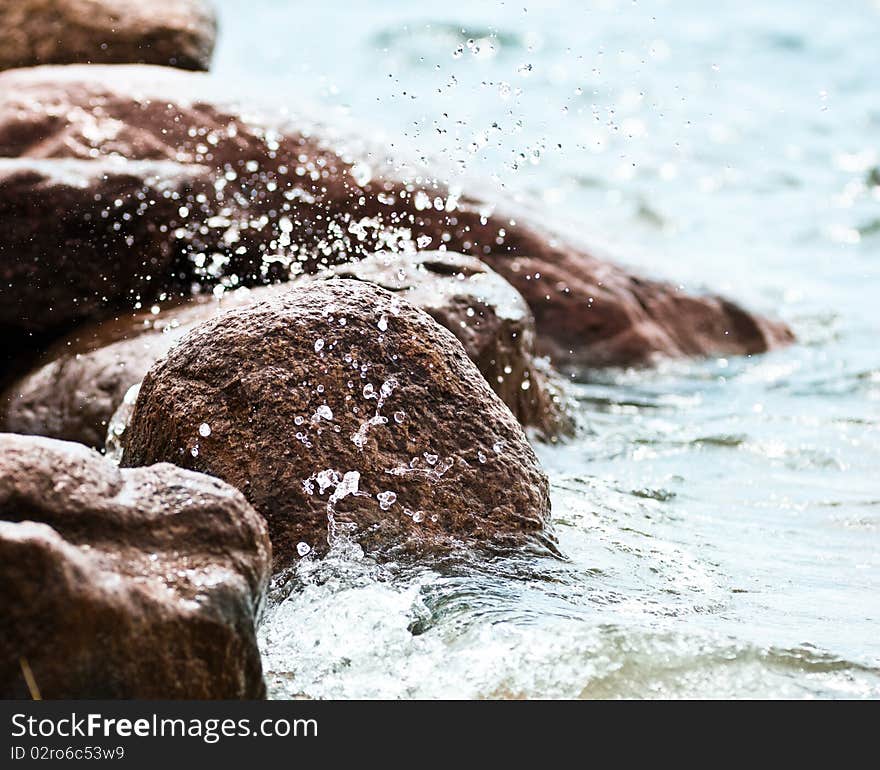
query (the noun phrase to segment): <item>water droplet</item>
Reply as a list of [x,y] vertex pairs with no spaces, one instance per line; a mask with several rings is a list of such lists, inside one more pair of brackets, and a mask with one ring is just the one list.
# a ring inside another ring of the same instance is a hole
[[307,543],[303,542],[299,542],[296,547],[299,556],[303,557],[307,555],[311,551],[311,547]]
[[206,423],[202,423],[199,427],[198,431],[200,436],[205,437],[209,437],[211,434],[211,430],[210,426]]
[[322,338],[318,338],[315,342],[314,345],[314,349],[316,353],[320,352],[323,349],[324,345],[324,341]]
[[372,169],[366,164],[362,162],[358,162],[353,165],[350,170],[350,174],[358,186],[363,186],[369,183],[372,178]]
[[412,520],[416,523],[420,523],[424,519],[424,515],[422,511],[415,511],[412,516]]
[[394,420],[398,424],[402,424],[405,420],[406,415],[404,411],[396,411],[393,415]]
[[398,496],[392,491],[384,491],[386,492],[381,492],[376,495],[382,510],[389,510],[396,501]]
[[428,464],[431,465],[435,465],[438,459],[438,455],[425,452],[423,455]]
[[382,332],[387,331],[388,327],[388,322],[387,317],[383,314],[380,318],[377,324],[378,329]]
[[333,413],[330,407],[326,404],[322,404],[316,409],[315,416],[317,418],[322,418],[326,420],[333,420]]

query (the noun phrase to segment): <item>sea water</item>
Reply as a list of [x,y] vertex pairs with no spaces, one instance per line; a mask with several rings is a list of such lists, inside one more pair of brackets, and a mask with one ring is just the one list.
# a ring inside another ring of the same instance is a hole
[[223,0],[215,71],[230,85],[283,105],[306,99],[384,132],[389,146],[436,159],[458,176],[477,178],[546,209],[546,218],[620,261],[694,291],[710,288],[791,323],[799,343],[770,355],[667,362],[652,370],[583,371],[571,383],[582,429],[573,441],[537,449],[551,479],[554,525],[563,559],[525,554],[492,559],[465,556],[418,564],[376,563],[343,541],[321,562],[309,557],[274,587],[260,635],[270,693],[277,697],[880,697],[880,70],[880,3],[809,0],[773,3],[621,0],[585,1],[314,3]]

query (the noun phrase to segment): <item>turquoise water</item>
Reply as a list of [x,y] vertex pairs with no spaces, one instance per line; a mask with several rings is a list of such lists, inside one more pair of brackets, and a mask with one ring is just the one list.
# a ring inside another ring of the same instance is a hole
[[676,2],[492,2],[316,4],[218,1],[223,26],[215,70],[231,87],[292,108],[305,99],[385,133],[389,144],[438,159],[454,175],[476,178],[545,206],[550,220],[627,263],[695,290],[711,287],[789,321],[800,339],[794,348],[760,357],[667,363],[654,371],[583,372],[573,386],[582,427],[575,441],[538,450],[552,480],[555,526],[565,560],[519,557],[412,565],[376,564],[343,544],[323,563],[306,562],[275,590],[260,634],[270,689],[276,696],[347,697],[880,697],[880,302],[880,145],[880,3],[807,1],[767,4]]

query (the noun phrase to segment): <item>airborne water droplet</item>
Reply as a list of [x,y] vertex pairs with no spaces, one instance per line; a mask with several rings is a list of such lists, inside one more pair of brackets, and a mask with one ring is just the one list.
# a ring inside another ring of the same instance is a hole
[[211,430],[210,426],[206,423],[202,423],[199,427],[198,431],[201,437],[209,437],[211,434]]
[[369,183],[372,178],[372,170],[367,164],[360,162],[353,165],[350,170],[350,174],[358,186],[363,186]]

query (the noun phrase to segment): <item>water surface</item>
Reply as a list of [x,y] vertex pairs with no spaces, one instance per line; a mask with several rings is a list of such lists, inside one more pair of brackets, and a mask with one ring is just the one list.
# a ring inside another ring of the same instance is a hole
[[791,323],[800,344],[766,356],[666,363],[654,371],[581,372],[573,386],[582,428],[573,442],[538,449],[552,482],[555,528],[564,560],[525,555],[489,560],[464,557],[427,565],[376,564],[343,543],[321,564],[305,559],[295,575],[276,587],[260,636],[270,690],[277,697],[880,697],[880,188],[880,6],[876,2],[743,4],[739,2],[576,2],[319,3],[223,0],[216,70],[232,86],[284,105],[309,100],[384,131],[390,142],[546,207],[548,218],[625,262],[694,290],[710,286]]

